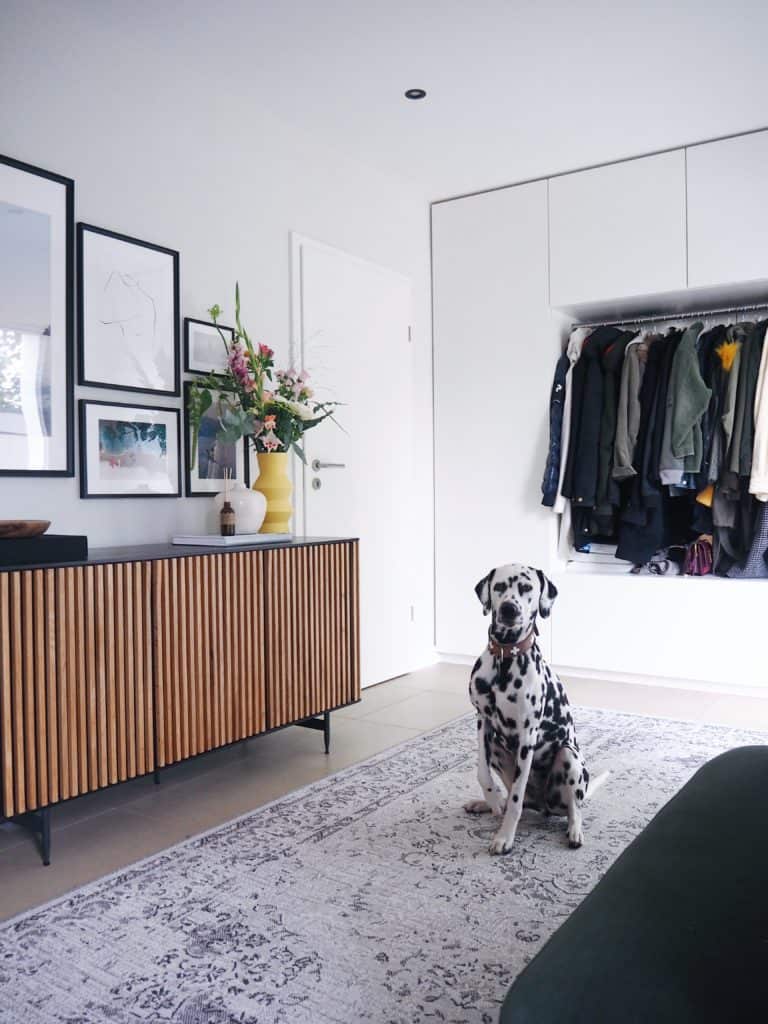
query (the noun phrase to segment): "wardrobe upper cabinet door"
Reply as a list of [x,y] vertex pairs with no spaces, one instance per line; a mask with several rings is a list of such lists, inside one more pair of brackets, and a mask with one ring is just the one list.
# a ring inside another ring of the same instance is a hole
[[686,287],[685,204],[685,155],[683,149],[557,177],[550,180],[550,299],[552,306],[565,308],[578,304],[672,291]]
[[689,283],[691,287],[742,282],[768,278],[768,201],[766,197],[766,182],[768,174],[768,131],[691,147],[687,152],[688,197]]

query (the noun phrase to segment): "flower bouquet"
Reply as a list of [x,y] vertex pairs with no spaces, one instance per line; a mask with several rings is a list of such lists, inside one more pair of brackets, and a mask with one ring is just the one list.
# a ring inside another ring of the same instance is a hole
[[[302,461],[307,462],[300,442],[304,433],[332,416],[338,402],[319,402],[314,400],[307,373],[293,370],[274,370],[274,351],[266,345],[253,343],[241,321],[239,283],[235,290],[235,328],[232,342],[219,331],[227,353],[227,369],[223,375],[211,373],[194,382],[189,389],[188,407],[191,430],[191,463],[196,464],[200,421],[213,402],[212,390],[220,394],[218,414],[220,428],[216,436],[224,443],[234,443],[245,437],[258,453],[272,453],[294,451]],[[222,310],[217,304],[207,311],[217,327]]]

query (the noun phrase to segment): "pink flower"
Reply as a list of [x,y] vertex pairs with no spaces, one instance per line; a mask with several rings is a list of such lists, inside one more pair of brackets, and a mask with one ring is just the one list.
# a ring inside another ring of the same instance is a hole
[[267,431],[274,431],[276,424],[276,415],[268,415],[264,417],[264,426]]
[[272,358],[274,354],[273,350],[268,346],[263,344],[259,344],[259,355],[264,358]]
[[281,442],[271,430],[261,437],[261,443],[267,452],[272,452],[283,446]]
[[268,390],[263,390],[263,401],[266,403],[272,401],[274,396],[273,392]]

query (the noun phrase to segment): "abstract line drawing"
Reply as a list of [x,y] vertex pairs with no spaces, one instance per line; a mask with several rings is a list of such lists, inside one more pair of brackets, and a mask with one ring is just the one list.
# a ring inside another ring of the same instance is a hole
[[179,394],[178,252],[81,223],[78,227],[81,304],[80,343],[80,382],[97,386],[171,394]]

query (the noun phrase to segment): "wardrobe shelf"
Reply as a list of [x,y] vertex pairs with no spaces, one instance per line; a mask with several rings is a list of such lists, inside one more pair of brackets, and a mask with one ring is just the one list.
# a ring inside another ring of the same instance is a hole
[[719,576],[712,574],[705,576],[691,576],[670,572],[661,576],[652,575],[648,573],[642,573],[635,577],[629,570],[604,564],[592,566],[584,563],[569,562],[560,570],[569,575],[573,575],[645,579],[653,582],[670,580],[687,582],[691,581],[700,583],[708,581],[715,581],[720,584],[728,583],[740,587],[747,583],[768,585],[768,579],[731,578]]

